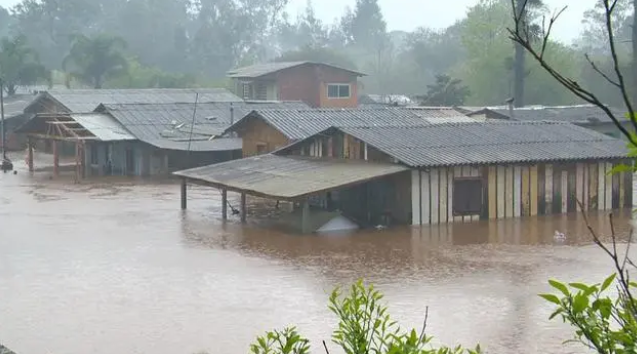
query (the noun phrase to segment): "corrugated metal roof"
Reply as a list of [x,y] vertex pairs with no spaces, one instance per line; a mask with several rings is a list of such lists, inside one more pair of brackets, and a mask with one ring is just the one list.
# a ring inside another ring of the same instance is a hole
[[72,112],[77,113],[83,113],[92,112],[101,104],[153,103],[157,104],[168,103],[190,103],[195,101],[196,94],[199,93],[199,102],[242,102],[242,99],[223,88],[191,88],[187,89],[91,89],[69,90],[53,90],[42,93],[41,95],[49,96],[58,101]]
[[[301,139],[311,136],[332,126],[423,126],[432,124],[433,119],[425,119],[410,111],[397,108],[372,108],[368,109],[362,108],[340,109],[274,110],[258,110],[243,118],[247,120],[251,117],[256,117],[267,122],[289,138],[293,140]],[[234,126],[227,129],[231,131],[241,123],[237,122]]]
[[[589,124],[591,125],[603,123],[612,123],[612,120],[599,107],[592,105],[574,105],[572,106],[531,106],[519,108],[515,108],[513,114],[513,120],[518,121],[547,121],[566,122],[578,124]],[[506,107],[488,107],[470,114],[484,114],[490,111],[495,113],[506,119],[511,119],[510,114],[510,110]],[[625,116],[625,111],[615,108],[610,108],[612,113],[621,120],[628,120]]]
[[189,141],[177,141],[166,139],[157,139],[145,141],[147,143],[162,149],[172,150],[201,152],[210,151],[223,151],[240,150],[242,147],[242,140],[239,138],[216,138],[209,140],[193,140],[189,145]]
[[21,115],[24,113],[24,109],[34,100],[36,96],[32,94],[18,94],[11,96],[7,96],[3,98],[4,102],[4,111],[5,119],[9,120],[10,119]]
[[250,194],[286,199],[291,199],[373,179],[407,170],[407,167],[395,164],[381,164],[350,160],[329,160],[295,157],[287,157],[268,154],[175,172],[175,175],[201,182],[205,182],[235,190],[244,191]]
[[350,72],[360,76],[364,76],[364,74],[353,70],[340,67],[329,64],[309,61],[296,61],[292,62],[277,62],[257,64],[249,66],[234,69],[228,72],[228,76],[234,78],[257,78],[266,75],[275,73],[279,71],[303,65],[320,65]]
[[134,136],[127,131],[120,123],[111,116],[107,114],[93,113],[88,114],[70,114],[70,117],[95,136],[102,141],[112,141],[133,140],[137,140]]
[[[192,132],[193,139],[207,141],[210,137],[220,135],[231,123],[230,107],[234,108],[234,119],[237,120],[255,109],[266,108],[278,108],[309,109],[306,104],[296,101],[287,102],[269,101],[252,101],[248,102],[226,102],[204,103],[197,104],[197,108],[193,128],[194,103],[144,104],[127,104],[101,105],[98,110],[109,113],[140,140],[162,148],[170,149],[181,145],[174,142],[189,140]],[[217,150],[226,149],[232,150],[241,148],[241,144],[233,143],[201,143],[201,147],[205,146],[216,147]]]
[[483,164],[536,162],[564,160],[607,159],[627,158],[627,150],[625,142],[585,128],[566,123],[548,122],[503,122],[501,123],[467,123],[445,124],[415,127],[342,127],[338,129],[361,140],[408,165],[418,167]]
[[429,121],[431,124],[448,123],[467,123],[476,122],[476,120],[453,108],[449,107],[437,107],[415,106],[408,106],[399,108],[410,111]]

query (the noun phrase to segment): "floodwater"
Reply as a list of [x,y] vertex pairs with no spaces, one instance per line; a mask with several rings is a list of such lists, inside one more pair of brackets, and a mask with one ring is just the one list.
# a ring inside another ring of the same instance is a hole
[[[295,325],[314,342],[315,353],[323,352],[320,340],[329,341],[335,319],[327,309],[328,292],[337,284],[347,284],[361,277],[376,284],[386,295],[392,315],[404,326],[420,326],[427,306],[429,310],[427,331],[441,343],[471,345],[479,343],[490,353],[560,353],[583,352],[580,347],[562,345],[572,334],[560,321],[547,321],[552,308],[536,296],[551,289],[545,284],[550,277],[571,281],[601,281],[611,270],[607,257],[592,243],[580,216],[538,217],[523,221],[485,222],[419,229],[403,228],[324,237],[291,235],[253,224],[267,215],[248,215],[250,223],[243,227],[235,217],[225,224],[220,219],[220,193],[213,189],[190,187],[188,211],[180,211],[178,184],[117,179],[74,184],[71,176],[50,180],[46,171],[29,176],[18,157],[19,174],[0,174],[0,342],[20,354],[62,353],[66,354],[115,353],[190,354],[202,351],[213,353],[247,353],[249,343],[259,334],[271,328]],[[607,233],[609,224],[605,215],[592,214],[592,224]],[[627,234],[629,214],[616,216],[617,233]],[[566,241],[553,240],[555,229],[566,233]],[[260,201],[249,206],[254,211],[274,203]]]

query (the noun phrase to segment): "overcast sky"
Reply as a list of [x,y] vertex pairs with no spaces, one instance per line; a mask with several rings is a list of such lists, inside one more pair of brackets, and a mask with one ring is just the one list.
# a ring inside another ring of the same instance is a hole
[[[434,0],[378,0],[388,25],[388,30],[401,30],[410,31],[421,26],[436,28],[445,28],[466,14],[467,8],[477,3],[477,0],[450,0],[446,1]],[[594,5],[597,0],[544,0],[552,10],[567,5],[569,7],[555,27],[555,36],[569,42],[577,36],[581,27],[581,20],[584,11]],[[313,0],[314,5],[318,16],[325,21],[331,23],[333,19],[340,16],[346,6],[353,6],[356,0]],[[288,11],[293,15],[304,9],[308,0],[290,0]],[[0,0],[0,5],[6,7],[14,6],[20,0]]]

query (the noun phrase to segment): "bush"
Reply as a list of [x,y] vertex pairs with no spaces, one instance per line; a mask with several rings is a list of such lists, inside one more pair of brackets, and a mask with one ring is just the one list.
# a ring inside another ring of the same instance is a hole
[[[427,315],[426,313],[423,327],[419,332],[414,329],[404,331],[398,326],[397,322],[391,319],[386,306],[382,303],[383,295],[371,285],[366,286],[361,280],[350,286],[349,294],[345,296],[338,287],[333,291],[329,299],[329,310],[339,318],[338,326],[332,333],[332,342],[338,346],[347,354],[478,354],[482,352],[478,345],[474,350],[466,350],[460,346],[453,348],[446,347],[434,348],[430,345],[432,338],[426,334]],[[289,327],[281,331],[271,331],[257,338],[256,342],[250,346],[251,354],[306,354],[310,352],[310,341],[298,333],[294,327]],[[323,349],[329,354],[327,343],[323,341]]]

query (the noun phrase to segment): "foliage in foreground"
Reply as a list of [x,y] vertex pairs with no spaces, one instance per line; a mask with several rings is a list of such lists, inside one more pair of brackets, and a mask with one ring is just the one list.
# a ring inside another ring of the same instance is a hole
[[[427,314],[425,314],[424,324],[420,331],[413,329],[405,331],[390,316],[387,310],[387,306],[382,303],[383,295],[371,285],[366,286],[361,280],[350,286],[349,294],[343,294],[339,288],[335,289],[330,296],[328,309],[340,319],[338,325],[332,334],[332,342],[343,350],[347,354],[477,354],[482,352],[479,346],[472,350],[465,349],[460,346],[452,348],[448,347],[435,348],[431,345],[432,337],[426,334]],[[250,346],[251,354],[306,354],[310,352],[310,341],[298,333],[295,327],[288,327],[281,331],[271,331],[257,338],[256,342]],[[329,348],[324,340],[322,344],[325,352],[329,354]]]

